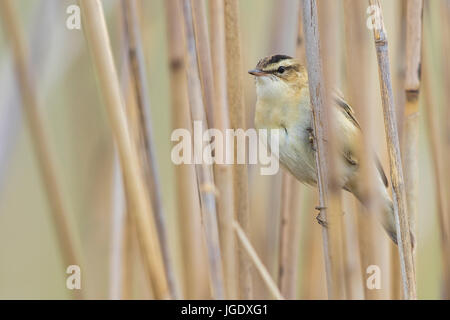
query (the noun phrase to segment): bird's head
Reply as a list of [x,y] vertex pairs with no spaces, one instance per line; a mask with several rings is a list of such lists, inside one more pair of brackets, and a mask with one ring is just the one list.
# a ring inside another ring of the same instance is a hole
[[303,86],[307,83],[307,77],[305,68],[301,65],[299,61],[287,55],[273,55],[264,58],[259,61],[255,69],[249,70],[249,74],[255,76],[256,89],[258,99],[277,99],[298,93]]

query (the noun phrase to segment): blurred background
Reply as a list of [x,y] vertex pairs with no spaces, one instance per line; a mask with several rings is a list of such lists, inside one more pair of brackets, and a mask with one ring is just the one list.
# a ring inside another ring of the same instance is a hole
[[[127,240],[118,274],[115,235],[121,226],[114,217],[124,222],[125,205],[114,141],[83,30],[66,29],[67,7],[77,2],[66,0],[13,0],[24,32],[45,130],[55,163],[63,200],[67,208],[71,229],[82,257],[82,290],[84,298],[95,299],[126,298],[130,299],[151,298],[133,229],[120,230]],[[5,32],[0,32],[0,299],[72,299],[72,292],[66,288],[66,273],[46,195],[23,110],[11,48]],[[431,113],[421,90],[418,120],[418,190],[416,267],[418,295],[420,299],[441,299],[443,290],[443,274],[435,163],[430,146],[430,130],[426,116],[432,117],[438,134],[441,169],[439,173],[448,194],[450,177],[448,168],[450,96],[449,77],[450,8],[447,0],[424,0],[423,45],[426,49],[429,94],[435,104]],[[195,265],[189,265],[183,255],[182,216],[187,214],[178,204],[175,167],[170,159],[173,143],[170,138],[174,126],[173,91],[170,86],[167,8],[164,0],[138,0],[150,100],[153,136],[169,242],[178,282],[185,298],[210,298],[204,247],[200,243],[194,250],[198,256]],[[336,14],[339,37],[336,42],[337,85],[357,113],[371,107],[375,134],[373,143],[387,174],[389,170],[373,35],[366,25],[368,1],[339,1]],[[343,192],[347,246],[348,274],[352,281],[347,297],[352,299],[373,298],[401,298],[397,251],[378,224],[370,223],[352,196]],[[255,99],[254,79],[246,73],[263,57],[276,53],[296,55],[300,0],[241,0],[239,4],[242,62],[243,86],[248,128],[252,128]],[[321,227],[316,221],[317,190],[295,182],[292,196],[296,215],[296,271],[293,299],[327,299],[322,253]],[[280,212],[282,205],[282,170],[277,176],[260,176],[258,165],[249,165],[250,241],[275,282],[279,271]],[[381,1],[388,38],[392,79],[400,126],[403,120],[405,59],[405,0]],[[103,0],[103,5],[115,61],[120,79],[124,69],[122,35],[121,0]],[[353,106],[352,101],[351,77],[364,77],[367,106]],[[365,264],[381,267],[381,290],[367,290]],[[356,39],[367,55],[363,69],[353,69],[359,62],[349,59],[351,42]],[[253,273],[254,298],[271,298],[257,273]],[[186,290],[186,271],[189,267],[198,269],[191,277],[195,290]],[[361,30],[361,37],[351,37],[352,27],[347,24],[350,18]],[[351,10],[343,10],[350,3]]]

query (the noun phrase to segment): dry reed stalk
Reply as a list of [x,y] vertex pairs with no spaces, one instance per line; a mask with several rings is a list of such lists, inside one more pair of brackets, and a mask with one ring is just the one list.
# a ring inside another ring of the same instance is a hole
[[298,274],[298,261],[300,249],[299,211],[297,197],[300,196],[299,188],[299,184],[290,173],[283,171],[281,209],[279,255],[278,278],[278,285],[283,296],[287,299],[295,299],[297,294]]
[[124,216],[125,220],[123,225],[122,246],[123,251],[121,264],[122,266],[122,270],[121,274],[122,282],[120,299],[125,300],[129,300],[133,298],[133,279],[134,281],[133,265],[134,261],[133,260],[135,248],[138,247],[133,243],[136,239],[135,233],[136,227],[132,224],[130,212],[126,205]]
[[[246,112],[243,93],[242,64],[240,37],[240,28],[238,4],[238,0],[224,0],[225,18],[226,52],[227,78],[227,92],[229,107],[230,125],[232,129],[241,129],[245,130],[246,124],[245,116]],[[250,227],[249,214],[248,181],[248,173],[246,164],[238,164],[234,163],[233,170],[234,208],[236,217],[238,222],[246,234],[249,234]],[[252,295],[251,265],[248,258],[239,246],[238,253],[239,287],[239,298],[244,299],[251,299]],[[237,152],[235,143],[234,160],[236,161]]]
[[[23,101],[22,105],[30,131],[34,149],[42,176],[48,199],[51,209],[52,217],[55,227],[65,267],[71,265],[76,265],[83,267],[73,233],[71,229],[67,209],[62,197],[62,192],[56,171],[56,166],[52,154],[48,140],[44,122],[39,112],[40,108],[40,104],[33,77],[33,73],[28,56],[28,50],[26,46],[25,39],[15,8],[10,0],[0,1],[0,12],[5,30],[5,35],[9,38],[14,56],[17,76]],[[76,299],[83,299],[83,294],[81,290],[73,290],[73,294]]]
[[331,271],[334,282],[334,299],[346,299],[346,293],[352,285],[346,275],[350,268],[345,257],[346,248],[345,241],[345,232],[342,207],[342,187],[339,180],[338,173],[338,160],[341,155],[338,137],[338,125],[332,116],[331,109],[334,104],[333,87],[337,80],[337,76],[338,66],[336,61],[340,61],[338,35],[338,2],[331,0],[323,0],[319,2],[318,11],[321,17],[319,20],[319,32],[322,36],[318,36],[322,57],[325,92],[324,99],[324,118],[325,122],[321,124],[325,130],[324,135],[325,141],[324,146],[328,149],[324,155],[328,166],[325,170],[328,182],[328,202],[327,221],[331,227],[327,228],[329,236],[329,246],[332,259],[334,260]]
[[[441,17],[442,28],[440,29],[442,36],[443,52],[450,53],[450,1],[440,1]],[[444,98],[446,109],[443,118],[445,122],[445,133],[444,148],[445,150],[444,159],[450,159],[450,90],[444,90]],[[443,78],[445,88],[450,88],[450,59],[448,59],[448,53],[443,55],[444,80]],[[445,171],[446,177],[450,177],[450,161],[447,161]],[[446,190],[446,199],[450,199],[450,185],[447,181]],[[450,213],[447,211],[446,215],[450,218]],[[448,227],[450,230],[450,225]]]
[[[406,55],[406,38],[407,28],[406,24],[407,16],[407,6],[408,0],[402,0],[393,2],[389,10],[395,11],[395,8],[398,12],[398,16],[396,18],[396,24],[395,29],[396,29],[391,40],[395,41],[397,47],[395,51],[395,66],[393,66],[393,87],[397,89],[394,95],[396,108],[396,116],[401,148],[403,148],[404,144],[403,136],[405,120],[404,118],[406,101],[405,87],[404,89],[406,69],[406,63],[405,59]],[[403,149],[401,149],[402,153]]]
[[[377,180],[376,173],[368,164],[372,163],[375,157],[374,150],[366,150],[368,146],[374,146],[375,128],[373,121],[375,116],[371,104],[370,94],[368,89],[371,68],[366,68],[369,64],[369,52],[366,44],[368,44],[365,23],[365,17],[361,14],[367,9],[362,1],[355,2],[350,0],[346,0],[342,3],[344,5],[346,69],[348,88],[348,98],[352,105],[363,130],[363,135],[364,143],[360,146],[364,149],[359,151],[361,158],[362,186],[367,201],[365,209],[360,205],[356,205],[358,215],[357,219],[359,244],[359,252],[361,263],[361,272],[364,279],[366,276],[366,268],[380,259],[377,248],[379,245],[380,235],[376,234],[375,223],[375,218],[363,216],[367,214],[374,215],[381,209],[378,199],[375,198],[373,187]],[[364,294],[365,298],[370,300],[383,298],[382,290],[370,290],[363,282]]]
[[[224,299],[223,274],[217,222],[216,207],[216,188],[214,184],[214,179],[212,166],[200,161],[203,164],[197,164],[196,169],[200,198],[203,228],[208,255],[209,269],[209,274],[211,281],[212,296],[216,299]],[[192,122],[200,122],[204,136],[208,133],[207,121],[203,105],[197,53],[193,25],[193,20],[191,6],[189,0],[183,0],[183,11],[186,43],[187,65],[186,71],[191,115]],[[210,137],[206,137],[205,140],[210,142]],[[203,144],[199,146],[203,149]],[[198,158],[195,154],[194,158]]]
[[[310,221],[304,221],[302,229],[299,233],[301,237],[301,253],[303,262],[303,271],[301,277],[303,283],[301,297],[303,299],[315,299],[320,298],[319,292],[322,287],[318,284],[321,278],[321,270],[323,270],[321,251],[320,245],[317,244],[320,242],[320,228],[316,227],[311,228],[311,224],[316,223],[316,221],[311,215]],[[296,57],[305,64],[305,54],[303,25],[302,21],[303,15],[303,8],[300,4],[298,14],[298,24],[296,52]],[[313,206],[307,206],[303,205],[301,212],[306,212],[313,210]],[[306,188],[303,188],[302,194],[304,199],[307,199]],[[313,203],[317,203],[317,197],[314,195]],[[302,205],[306,203],[306,201],[301,201]]]
[[[201,233],[200,208],[197,183],[194,165],[183,164],[175,167],[177,203],[181,240],[183,267],[184,296],[188,299],[198,299],[205,298],[204,292],[208,290],[208,279],[204,277],[206,261]],[[183,128],[192,132],[187,87],[187,81],[185,73],[184,44],[181,2],[177,0],[167,0],[166,5],[166,15],[168,35],[170,79],[170,89],[172,93],[172,121],[174,129]]]
[[[237,299],[237,288],[238,286],[237,279],[235,240],[232,223],[234,218],[233,201],[233,175],[232,168],[226,165],[216,164],[214,168],[216,183],[219,191],[218,204],[218,209],[219,233],[222,251],[225,282],[228,299]],[[216,128],[224,132],[230,125],[228,106],[227,102],[226,81],[225,35],[224,8],[224,4],[222,0],[214,0],[209,2],[210,22],[210,34],[212,65],[214,78],[215,100],[214,121]],[[232,151],[225,149],[224,155]]]
[[[111,270],[110,293],[111,299],[130,299],[132,295],[132,288],[133,274],[132,270],[133,258],[132,254],[133,250],[133,237],[135,228],[131,225],[132,221],[129,213],[131,209],[129,197],[126,196],[125,179],[123,172],[120,167],[120,160],[116,149],[115,159],[114,178],[114,202],[111,241]],[[121,16],[118,14],[118,29],[120,44],[121,65],[120,76],[120,85],[123,93],[126,116],[128,120],[137,118],[134,111],[138,108],[135,106],[136,100],[132,89],[133,85],[131,80],[128,59],[124,22]],[[122,8],[119,2],[116,9],[120,12]]]
[[419,124],[418,120],[419,112],[419,95],[421,71],[421,54],[422,30],[423,0],[409,0],[406,4],[406,69],[404,86],[405,90],[406,102],[404,109],[404,122],[403,145],[402,149],[405,175],[405,183],[407,210],[409,216],[410,226],[413,234],[416,234],[417,207],[418,191],[418,130]]
[[412,255],[412,247],[409,220],[407,212],[405,189],[399,142],[392,87],[389,62],[387,37],[384,26],[381,6],[379,0],[369,0],[369,4],[376,7],[379,11],[377,17],[378,23],[374,22],[373,33],[378,63],[380,86],[384,116],[386,136],[389,156],[391,181],[393,186],[394,206],[398,243],[402,274],[404,299],[417,299],[414,269],[414,261]]
[[164,262],[165,271],[170,291],[172,298],[177,299],[180,297],[172,260],[167,232],[166,219],[162,203],[161,188],[158,172],[155,154],[150,111],[151,106],[148,88],[148,82],[146,73],[144,53],[142,43],[141,29],[139,25],[136,0],[122,0],[122,11],[124,23],[125,35],[125,43],[128,50],[127,54],[133,86],[133,90],[135,91],[138,120],[135,124],[138,132],[136,147],[140,155],[141,166],[144,172],[146,185],[152,205]]
[[[299,211],[297,198],[300,196],[300,191],[299,184],[293,176],[285,170],[283,170],[282,181],[281,199],[279,255],[278,270],[278,285],[283,296],[287,299],[295,299],[297,294],[298,266],[298,260],[300,249]],[[300,5],[298,11],[298,28],[296,42],[296,57],[304,64],[304,49],[302,15],[302,10]]]
[[200,79],[202,87],[202,93],[208,125],[208,127],[215,128],[215,118],[214,114],[216,107],[216,96],[213,75],[211,51],[209,43],[208,24],[206,13],[205,3],[202,1],[191,0],[192,14],[192,18],[196,43]]
[[[398,31],[393,34],[396,36],[397,48],[395,54],[395,58],[396,62],[394,67],[393,86],[396,90],[394,95],[396,108],[396,116],[401,150],[401,154],[405,155],[402,159],[403,170],[411,170],[405,167],[406,160],[405,147],[407,144],[406,140],[412,140],[405,136],[406,129],[405,128],[406,123],[405,114],[406,98],[405,87],[406,65],[406,58],[407,8],[408,0],[402,0],[396,2],[399,13],[396,26]],[[398,252],[398,248],[394,245],[390,245],[390,274],[391,272],[390,287],[391,295],[390,299],[395,300],[401,300],[402,294],[400,263]],[[415,232],[415,222],[409,210],[408,213],[411,231]],[[405,186],[410,178],[405,173]],[[406,190],[407,202],[408,200],[408,187]],[[413,259],[415,259],[414,251],[413,253]]]
[[130,212],[135,223],[145,266],[156,298],[161,299],[169,297],[167,282],[155,224],[151,207],[146,200],[144,179],[141,174],[138,155],[132,143],[125,113],[124,103],[114,63],[102,7],[100,1],[80,0],[79,2],[81,7],[86,37],[90,46],[95,69],[97,73],[100,87],[109,116],[112,129],[117,145],[128,198],[132,208]]
[[125,236],[124,235],[126,220],[126,210],[122,178],[118,158],[116,154],[113,159],[112,182],[112,205],[111,240],[110,265],[109,288],[109,299],[114,300],[120,300],[123,296],[123,276],[124,264],[123,264],[125,252],[124,243]]
[[244,231],[241,227],[236,220],[233,222],[233,226],[240,244],[253,263],[255,268],[258,272],[266,285],[269,291],[274,298],[278,300],[284,300],[284,299],[279,290],[275,282],[271,277],[267,269],[262,262],[255,251],[250,242]]
[[[323,75],[321,57],[319,52],[320,40],[316,0],[304,0],[303,5],[303,21],[305,33],[305,44],[311,102],[313,109],[313,122],[316,150],[316,163],[318,179],[320,219],[327,221],[329,225],[328,228],[323,228],[323,243],[328,293],[329,299],[342,299],[345,295],[342,236],[342,221],[340,205],[340,187],[336,184],[334,162],[330,161],[337,150],[333,145],[329,133],[334,129],[328,121],[328,108],[331,96],[325,89],[325,79],[329,85],[332,71],[331,65],[327,65],[327,79]],[[330,18],[327,11],[323,12]],[[331,40],[326,35],[324,39]],[[324,51],[331,54],[330,50]]]
[[[323,253],[321,237],[321,226],[317,224],[317,221],[312,213],[302,218],[303,225],[301,237],[302,265],[301,284],[302,282],[300,297],[300,299],[312,300],[321,299],[326,299],[327,295],[327,280],[323,273],[325,260],[323,257]],[[302,206],[302,212],[311,212],[314,210],[314,206],[318,201],[318,193],[311,189],[304,191]]]
[[431,83],[432,69],[431,65],[430,44],[424,45],[423,78],[425,105],[426,110],[424,111],[426,121],[430,148],[435,181],[436,185],[436,195],[437,213],[440,231],[442,268],[443,276],[442,292],[443,294],[442,299],[450,299],[450,235],[448,213],[448,204],[445,197],[445,168],[442,161],[443,157],[443,153],[440,148],[443,145],[441,136],[438,110],[436,106],[436,98],[435,100],[436,91]]

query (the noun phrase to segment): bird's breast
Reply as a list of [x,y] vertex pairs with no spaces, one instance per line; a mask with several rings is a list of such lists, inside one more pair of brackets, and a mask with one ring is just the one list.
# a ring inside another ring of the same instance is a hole
[[314,150],[313,150],[309,131],[312,126],[312,113],[309,104],[309,99],[305,99],[303,104],[300,100],[295,105],[291,105],[287,102],[261,100],[257,102],[255,114],[255,125],[257,129],[279,129],[280,134],[279,145],[279,159],[282,165],[288,169],[299,181],[309,184],[315,184],[316,180],[316,171]]

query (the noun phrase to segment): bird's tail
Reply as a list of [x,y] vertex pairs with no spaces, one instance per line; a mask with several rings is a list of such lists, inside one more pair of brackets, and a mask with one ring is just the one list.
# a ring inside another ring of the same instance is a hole
[[[389,196],[383,200],[383,207],[381,211],[380,209],[380,214],[378,214],[378,219],[382,225],[388,235],[395,244],[397,244],[397,236],[395,218],[394,208],[393,203]],[[410,234],[412,246],[414,251],[415,245],[415,240],[414,233],[410,229]]]
[[[397,245],[397,233],[396,228],[394,208],[393,203],[385,185],[380,181],[379,188],[376,190],[379,191],[374,193],[378,195],[380,201],[379,206],[376,215],[377,219],[381,224],[392,241]],[[367,198],[363,196],[359,189],[353,189],[352,192],[360,201],[363,205],[367,206]],[[410,229],[411,241],[414,250],[415,244],[415,239],[414,234]]]

